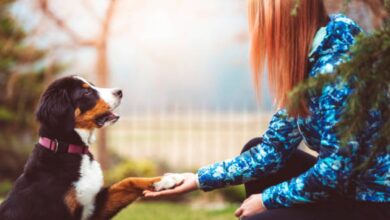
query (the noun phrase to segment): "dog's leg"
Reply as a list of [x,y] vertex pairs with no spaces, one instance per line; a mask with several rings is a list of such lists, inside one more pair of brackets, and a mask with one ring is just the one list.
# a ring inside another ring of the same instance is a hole
[[94,215],[89,219],[94,220],[104,220],[112,218],[116,214],[122,209],[134,201],[142,195],[143,190],[149,189],[153,189],[153,184],[161,180],[161,177],[154,178],[127,178],[101,191],[96,198],[96,203]]

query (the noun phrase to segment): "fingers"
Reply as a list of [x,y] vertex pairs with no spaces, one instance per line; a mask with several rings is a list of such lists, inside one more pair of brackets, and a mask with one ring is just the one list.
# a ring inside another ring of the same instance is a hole
[[245,211],[245,209],[240,207],[240,208],[235,211],[235,216],[240,219],[242,219],[246,217],[247,217],[251,216]]
[[237,209],[234,214],[235,214],[236,217],[239,218],[242,216],[244,209],[241,207]]
[[173,188],[175,189],[170,189],[162,191],[157,192],[155,191],[145,190],[143,193],[143,194],[145,197],[150,198],[164,196],[176,195],[181,193],[181,190],[177,188]]
[[261,195],[259,194],[257,195],[253,195],[248,198],[241,204],[240,208],[237,209],[235,213],[234,213],[236,217],[240,218],[240,219],[255,215],[256,214],[265,211],[261,204]]

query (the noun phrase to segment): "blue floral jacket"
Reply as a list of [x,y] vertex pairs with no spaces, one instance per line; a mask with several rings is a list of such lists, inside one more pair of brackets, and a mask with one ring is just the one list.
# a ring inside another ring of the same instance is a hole
[[[312,115],[308,118],[288,118],[284,109],[280,110],[273,116],[268,129],[263,136],[263,142],[250,150],[233,159],[213,164],[199,169],[198,174],[200,188],[206,191],[231,185],[240,184],[278,171],[283,165],[302,140],[319,153],[318,161],[312,168],[297,177],[266,189],[262,194],[264,205],[268,208],[290,207],[296,204],[307,203],[331,199],[333,194],[351,199],[351,194],[347,192],[350,181],[354,182],[354,199],[359,201],[390,202],[390,155],[385,153],[381,154],[375,158],[372,167],[352,178],[352,171],[357,158],[357,149],[371,147],[383,120],[379,111],[373,111],[365,129],[363,133],[356,136],[356,140],[350,141],[349,145],[353,153],[347,156],[340,151],[340,140],[335,128],[345,107],[346,99],[351,90],[346,83],[334,83],[324,87],[320,96],[313,96],[309,98],[309,109]],[[362,31],[355,22],[343,15],[332,15],[330,21],[322,31],[323,39],[313,50],[309,57],[312,67],[308,76],[315,77],[319,74],[325,74],[333,71],[336,66],[348,59],[348,51],[354,43],[354,37]],[[368,156],[363,153],[360,157]]]

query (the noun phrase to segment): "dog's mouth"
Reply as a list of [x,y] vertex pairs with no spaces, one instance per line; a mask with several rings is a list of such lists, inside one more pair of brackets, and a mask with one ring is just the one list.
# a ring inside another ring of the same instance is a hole
[[120,116],[117,114],[111,111],[109,111],[100,115],[95,118],[95,123],[100,127],[102,127],[106,125],[110,125],[113,124],[119,120]]

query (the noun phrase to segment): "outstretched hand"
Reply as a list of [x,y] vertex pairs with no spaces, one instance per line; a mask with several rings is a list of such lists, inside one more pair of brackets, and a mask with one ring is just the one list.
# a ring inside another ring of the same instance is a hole
[[145,197],[153,198],[157,197],[166,196],[176,196],[188,193],[197,189],[198,189],[197,180],[197,175],[193,173],[184,173],[182,174],[167,174],[163,177],[161,181],[154,184],[156,191],[145,190],[143,193]]
[[235,216],[241,219],[242,218],[248,217],[262,212],[266,210],[266,209],[263,205],[262,199],[262,195],[260,194],[255,194],[246,199],[242,204],[235,212]]

